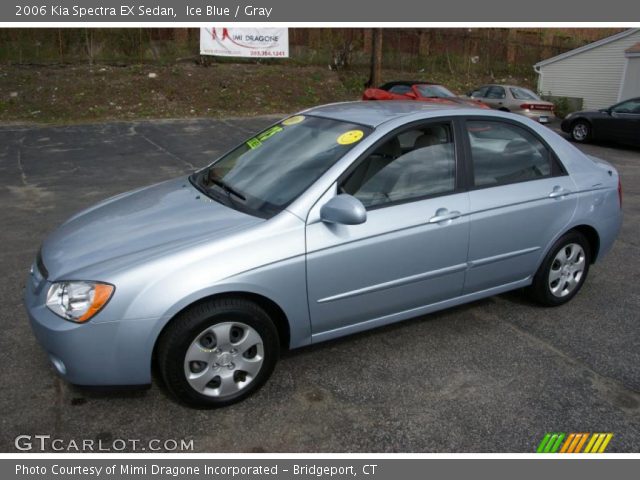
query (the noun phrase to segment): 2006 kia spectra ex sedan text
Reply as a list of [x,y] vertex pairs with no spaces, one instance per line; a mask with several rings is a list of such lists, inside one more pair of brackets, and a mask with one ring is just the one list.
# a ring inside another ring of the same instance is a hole
[[602,258],[612,246],[621,225],[621,190],[617,171],[603,160],[585,155],[552,131],[526,118],[503,112],[408,102],[359,102],[321,106],[287,118],[256,135],[195,174],[113,197],[71,218],[46,239],[33,266],[26,289],[26,304],[33,329],[60,376],[77,385],[137,385],[150,383],[154,361],[171,394],[191,405],[219,406],[238,401],[258,389],[271,374],[281,348],[294,348],[361,331],[525,286],[534,298],[546,307],[564,304],[579,291],[593,262]]

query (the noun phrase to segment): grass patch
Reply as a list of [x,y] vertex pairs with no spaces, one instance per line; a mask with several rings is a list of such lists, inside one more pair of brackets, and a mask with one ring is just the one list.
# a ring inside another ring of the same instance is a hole
[[[57,123],[69,123],[156,118],[223,117],[293,112],[319,104],[360,99],[368,74],[367,68],[354,68],[335,72],[326,67],[285,64],[216,63],[205,66],[188,63],[167,65],[136,65],[119,67],[110,65],[0,66],[0,122]],[[441,82],[460,95],[480,84],[493,81],[514,83],[529,87],[534,83],[533,75],[496,77],[475,72],[451,73],[445,69],[427,73],[412,69],[407,71],[383,70],[383,80],[410,79]]]

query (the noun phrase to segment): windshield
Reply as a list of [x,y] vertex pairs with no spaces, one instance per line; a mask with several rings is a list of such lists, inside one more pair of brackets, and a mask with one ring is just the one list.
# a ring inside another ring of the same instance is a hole
[[514,98],[520,100],[540,100],[540,98],[534,93],[528,89],[516,87],[512,87],[510,90]]
[[234,208],[264,217],[270,217],[285,208],[343,156],[371,132],[369,128],[355,124],[311,116],[295,115],[251,138],[204,169],[192,174],[191,182],[205,194]]
[[446,88],[440,85],[424,85],[416,85],[416,87],[420,93],[421,96],[426,97],[434,97],[441,98],[456,97],[453,93]]

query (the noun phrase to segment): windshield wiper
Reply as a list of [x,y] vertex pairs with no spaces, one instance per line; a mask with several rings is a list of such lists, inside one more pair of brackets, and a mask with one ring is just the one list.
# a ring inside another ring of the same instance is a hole
[[243,201],[246,201],[246,197],[241,193],[234,188],[229,185],[220,178],[215,176],[207,175],[207,180],[212,183],[224,190],[229,196],[231,194],[239,198]]

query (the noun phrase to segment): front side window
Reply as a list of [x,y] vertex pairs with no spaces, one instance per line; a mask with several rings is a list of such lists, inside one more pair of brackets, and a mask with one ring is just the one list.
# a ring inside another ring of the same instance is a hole
[[496,121],[475,120],[466,122],[472,157],[474,183],[475,187],[487,187],[519,182],[550,176],[552,172],[552,157],[546,146],[531,133],[525,129],[509,123]]
[[302,193],[343,156],[371,132],[370,128],[361,125],[330,119],[298,115],[289,118],[251,138],[206,168],[195,173],[191,178],[192,183],[207,195],[232,207],[262,216],[269,217],[282,210]]
[[390,94],[391,93],[402,95],[411,92],[411,87],[407,85],[393,85],[389,90]]
[[413,128],[392,137],[381,144],[361,162],[340,185],[340,191],[355,196],[368,208],[453,192],[455,188],[455,152],[451,124],[445,123]]
[[640,100],[631,100],[619,104],[613,107],[612,111],[616,113],[636,114],[640,114]]

